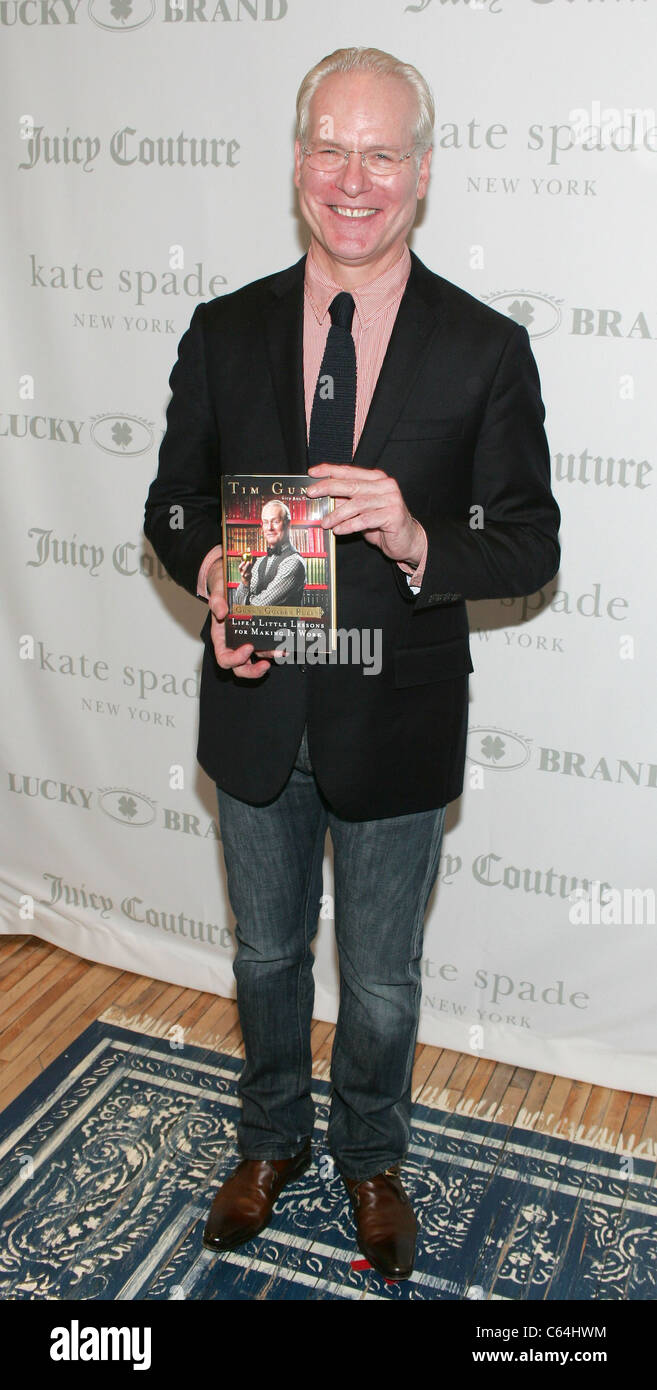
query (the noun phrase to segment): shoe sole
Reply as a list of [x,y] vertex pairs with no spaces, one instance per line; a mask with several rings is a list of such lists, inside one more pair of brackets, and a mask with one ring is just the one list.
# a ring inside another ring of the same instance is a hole
[[372,1268],[384,1278],[396,1282],[406,1280],[412,1275],[414,1268],[414,1263],[407,1272],[393,1273],[384,1269],[377,1263],[373,1259],[371,1254],[365,1250],[357,1238],[357,1245],[360,1252],[368,1262]]
[[[271,1223],[271,1218],[274,1213],[272,1209],[271,1215],[256,1229],[244,1236],[224,1243],[209,1242],[202,1238],[202,1246],[214,1253],[221,1253],[238,1248],[256,1238]],[[301,1176],[310,1166],[312,1162],[312,1155],[309,1155],[303,1162],[285,1181],[275,1199],[276,1203],[287,1187]]]

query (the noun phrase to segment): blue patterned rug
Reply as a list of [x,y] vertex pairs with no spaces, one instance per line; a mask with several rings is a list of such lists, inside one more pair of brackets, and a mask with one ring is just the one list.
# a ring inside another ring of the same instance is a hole
[[654,1300],[657,1296],[657,1163],[646,1159],[627,1159],[561,1139],[416,1105],[411,1148],[402,1174],[417,1213],[421,1231],[415,1272],[410,1280],[389,1284],[363,1263],[356,1245],[350,1202],[325,1148],[329,1084],[314,1082],[317,1111],[313,1166],[282,1194],[268,1230],[240,1250],[219,1256],[202,1248],[202,1232],[215,1191],[239,1158],[235,1143],[239,1060],[195,1045],[177,1049],[170,1042],[97,1021],[0,1115],[0,1298],[7,1300],[464,1300]]

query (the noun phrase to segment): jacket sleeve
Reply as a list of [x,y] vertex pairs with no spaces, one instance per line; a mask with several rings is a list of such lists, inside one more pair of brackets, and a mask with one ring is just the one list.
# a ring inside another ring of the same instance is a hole
[[543,424],[545,416],[538,371],[525,327],[517,324],[502,353],[491,386],[473,456],[470,516],[466,519],[434,516],[422,521],[428,536],[428,551],[422,586],[414,601],[416,610],[458,599],[489,599],[520,596],[536,592],[556,574],[560,559],[559,532],[560,512],[551,490],[549,450]]
[[220,449],[219,436],[209,391],[204,339],[204,304],[199,304],[194,311],[188,328],[179,343],[177,360],[168,379],[172,394],[166,415],[166,431],[160,447],[158,473],[149,490],[145,508],[144,532],[167,571],[175,581],[196,596],[199,570],[207,553],[221,541],[220,474]]

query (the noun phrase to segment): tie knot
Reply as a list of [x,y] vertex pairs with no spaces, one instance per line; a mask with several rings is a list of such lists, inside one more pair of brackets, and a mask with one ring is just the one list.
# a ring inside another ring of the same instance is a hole
[[347,292],[341,292],[334,297],[329,307],[329,310],[332,324],[341,327],[350,333],[355,305],[354,300],[351,294]]

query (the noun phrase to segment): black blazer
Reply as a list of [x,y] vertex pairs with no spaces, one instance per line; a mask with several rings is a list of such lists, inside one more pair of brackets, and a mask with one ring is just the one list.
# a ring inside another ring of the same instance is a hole
[[[382,629],[382,671],[367,675],[362,665],[272,666],[263,678],[247,682],[217,667],[209,631],[209,613],[201,634],[205,644],[200,696],[199,763],[221,788],[242,800],[261,805],[278,795],[289,776],[306,719],[311,757],[320,788],[336,813],[351,820],[396,816],[438,807],[459,796],[463,785],[470,657],[466,600],[531,595],[555,575],[559,564],[559,511],[550,488],[550,463],[538,373],[525,328],[429,270],[411,252],[411,270],[353,463],[381,469],[397,479],[406,504],[428,533],[428,559],[420,593],[414,597],[400,568],[359,535],[337,537],[337,627]],[[195,595],[199,568],[207,551],[220,542],[219,473],[303,473],[307,468],[303,367],[304,256],[292,267],[196,307],[170,377],[172,394],[156,477],[147,496],[144,530],[172,578]],[[170,507],[182,505],[184,525],[172,528]]]

